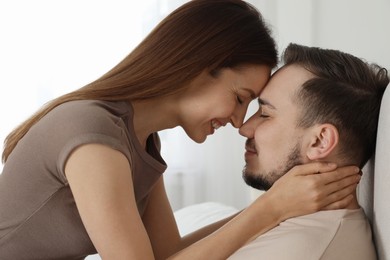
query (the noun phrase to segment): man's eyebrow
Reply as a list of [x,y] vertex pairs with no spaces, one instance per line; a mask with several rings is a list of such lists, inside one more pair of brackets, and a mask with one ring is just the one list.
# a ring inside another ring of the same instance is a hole
[[258,98],[259,107],[260,106],[265,105],[263,106],[268,106],[273,109],[276,109],[274,106],[267,101],[260,98]]

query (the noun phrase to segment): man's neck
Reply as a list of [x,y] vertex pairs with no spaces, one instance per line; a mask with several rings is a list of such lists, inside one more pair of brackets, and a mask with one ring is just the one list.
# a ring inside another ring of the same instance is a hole
[[353,197],[352,201],[344,208],[349,209],[359,209],[360,207],[360,205],[358,204],[356,192],[353,195]]

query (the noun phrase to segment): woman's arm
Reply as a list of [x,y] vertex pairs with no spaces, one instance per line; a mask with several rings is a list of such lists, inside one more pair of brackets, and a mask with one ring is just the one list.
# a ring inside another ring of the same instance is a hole
[[131,170],[127,158],[120,152],[106,146],[99,144],[88,144],[78,147],[70,156],[65,167],[65,172],[77,206],[80,215],[88,234],[102,259],[154,259],[152,248],[148,236],[138,212],[133,189],[133,184]]
[[81,218],[90,238],[102,259],[165,259],[180,250],[185,245],[191,244],[209,234],[222,225],[218,225],[206,232],[202,232],[188,240],[181,240],[174,217],[167,198],[162,177],[158,182],[151,193],[146,211],[142,220],[139,214],[134,196],[131,170],[127,159],[122,153],[101,144],[89,144],[78,147],[70,156],[65,167],[65,173],[74,197]]
[[170,256],[214,232],[216,230],[221,227],[234,217],[238,213],[204,227],[183,237],[180,236],[174,216],[168,200],[164,185],[163,175],[153,189],[149,197],[148,205],[142,218],[147,231],[150,238],[154,253],[156,259],[165,259]]
[[[225,259],[251,239],[265,232],[278,224],[283,220],[291,217],[311,213],[325,208],[330,209],[342,208],[349,203],[352,198],[350,195],[354,190],[358,181],[356,167],[346,167],[335,170],[335,165],[330,165],[314,163],[303,166],[298,166],[293,169],[277,182],[272,189],[261,196],[251,205],[236,217],[232,216],[205,227],[181,239],[171,237],[164,230],[169,227],[178,231],[173,219],[168,220],[164,217],[159,218],[163,215],[173,218],[173,214],[162,214],[164,207],[170,208],[165,192],[162,179],[151,194],[150,203],[144,217],[144,222],[148,230],[156,256],[161,256],[160,260],[171,254],[167,250],[172,251],[184,249],[170,258],[175,259]],[[315,172],[324,172],[331,171],[323,174],[311,174]],[[154,216],[150,220],[148,216]]]
[[[100,144],[88,144],[80,147],[73,152],[66,163],[65,171],[82,220],[92,241],[103,259],[144,259],[165,258],[189,243],[181,239],[161,181],[151,196],[156,197],[161,196],[159,200],[151,199],[143,219],[139,216],[133,190],[133,185],[130,166],[125,156],[120,152]],[[288,217],[310,213],[344,197],[349,193],[333,193],[341,187],[334,177],[329,177],[326,184],[322,178],[302,178],[306,174],[319,171],[329,171],[333,168],[322,164],[315,164],[314,166],[295,169],[284,177],[269,191],[221,228],[171,257],[173,259],[225,259],[252,238],[267,231]],[[214,230],[210,229],[195,239],[196,241]],[[351,179],[346,178],[343,185],[348,182],[349,188],[353,187]],[[333,199],[323,199],[332,193]]]
[[[336,170],[336,165],[320,163],[313,163],[305,165],[297,166],[276,182],[272,188],[261,196],[253,203],[225,225],[210,235],[179,252],[169,259],[225,259],[233,253],[247,242],[269,230],[284,220],[288,218],[315,212],[321,209],[336,209],[345,207],[353,199],[352,195],[360,178],[358,174],[359,169],[354,166],[341,168]],[[328,172],[323,174],[313,174],[313,172]]]

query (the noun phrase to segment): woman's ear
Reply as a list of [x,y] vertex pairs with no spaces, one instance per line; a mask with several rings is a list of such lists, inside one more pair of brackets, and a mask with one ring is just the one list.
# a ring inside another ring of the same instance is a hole
[[311,160],[316,160],[325,158],[334,150],[337,145],[339,141],[339,134],[337,129],[334,125],[330,124],[319,124],[312,128],[310,139],[310,143],[306,153],[307,157]]

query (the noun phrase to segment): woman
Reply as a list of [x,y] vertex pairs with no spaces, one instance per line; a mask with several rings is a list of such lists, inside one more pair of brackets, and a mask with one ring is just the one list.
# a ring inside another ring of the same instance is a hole
[[[80,89],[55,99],[13,131],[6,139],[3,155],[4,168],[0,178],[0,259],[82,259],[87,255],[98,252],[103,259],[220,259],[226,258],[251,238],[266,231],[287,218],[316,211],[341,207],[350,201],[349,195],[356,186],[357,179],[352,168],[336,169],[334,165],[315,164],[294,169],[277,183],[273,188],[238,215],[209,226],[185,238],[180,237],[165,191],[162,174],[167,167],[159,152],[158,131],[181,126],[190,138],[200,143],[221,126],[231,123],[235,127],[241,127],[250,100],[257,97],[269,78],[271,69],[276,65],[277,55],[274,42],[257,11],[241,0],[194,0],[180,7],[160,23],[143,42],[120,63],[99,79]],[[307,184],[303,192],[293,189],[296,182]],[[309,175],[313,173],[331,171],[323,175]]]

